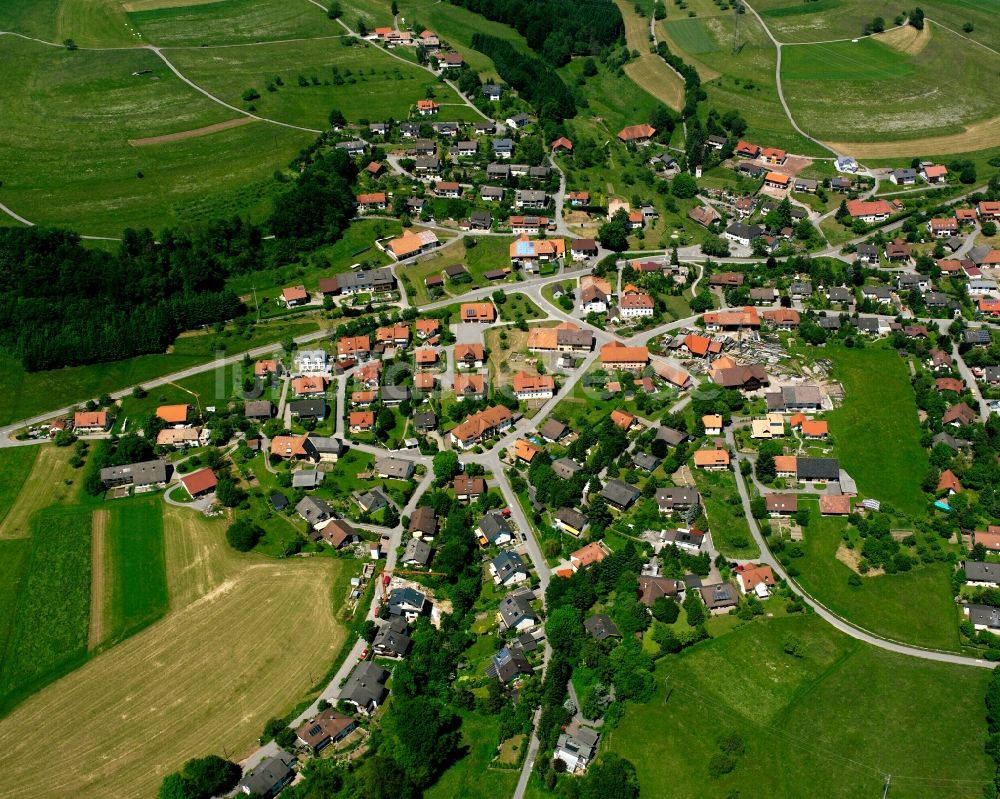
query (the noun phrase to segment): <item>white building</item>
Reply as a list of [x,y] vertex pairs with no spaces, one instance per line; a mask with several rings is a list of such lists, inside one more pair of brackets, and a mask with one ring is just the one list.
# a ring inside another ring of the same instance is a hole
[[309,350],[301,350],[295,354],[295,363],[297,371],[304,374],[315,373],[324,373],[329,371],[329,354],[324,350],[318,348]]

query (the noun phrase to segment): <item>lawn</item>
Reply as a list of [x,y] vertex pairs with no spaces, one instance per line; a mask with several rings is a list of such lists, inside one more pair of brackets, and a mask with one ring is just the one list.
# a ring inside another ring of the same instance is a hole
[[911,516],[925,516],[926,504],[920,485],[928,466],[927,454],[919,443],[920,431],[915,400],[906,365],[893,350],[885,346],[869,346],[862,350],[830,346],[822,354],[834,363],[833,377],[844,385],[845,397],[842,405],[827,415],[841,465],[855,480],[861,493],[888,503]]
[[[997,115],[1000,105],[993,91],[976,76],[1000,72],[1000,56],[980,47],[971,46],[958,35],[931,25],[926,46],[910,55],[874,39],[787,47],[782,50],[782,85],[797,122],[810,134],[833,141],[885,141],[962,133],[966,124]],[[930,105],[913,101],[933,85],[936,100]],[[874,107],[870,101],[875,92],[880,100]]]
[[31,550],[24,565],[9,637],[0,668],[0,713],[6,713],[30,694],[79,665],[86,657],[90,602],[91,574],[91,517],[78,507],[61,506],[42,509],[32,519]]
[[328,19],[323,10],[308,2],[288,2],[284,0],[229,0],[225,2],[206,2],[199,4],[177,3],[176,7],[156,3],[152,8],[141,0],[125,3],[130,23],[141,33],[143,40],[160,46],[246,43],[289,38],[308,38],[325,35],[341,35],[345,32],[337,22]]
[[796,579],[808,593],[832,611],[853,623],[880,636],[931,648],[957,650],[959,643],[955,609],[950,588],[950,568],[942,563],[918,566],[908,572],[862,578],[862,587],[851,587],[847,579],[855,572],[835,557],[847,522],[841,519],[819,516],[817,507],[812,503],[812,520],[801,544],[804,556],[793,561],[800,573]]
[[40,449],[36,446],[25,446],[0,449],[0,525],[2,523],[15,502],[31,470]]
[[[844,637],[815,616],[792,616],[747,624],[718,638],[659,661],[657,694],[646,705],[629,705],[622,722],[601,745],[636,764],[642,794],[678,797],[730,796],[749,785],[767,785],[770,795],[835,799],[882,795],[884,774],[893,774],[890,796],[923,799],[945,795],[970,799],[981,796],[994,771],[980,744],[985,734],[984,693],[989,674],[986,670],[941,664],[888,653]],[[715,778],[709,775],[708,761],[719,752],[718,737],[739,734],[747,748],[730,773]],[[796,646],[799,656],[786,654],[785,646]]]
[[709,472],[703,469],[692,468],[697,486],[700,492],[715,548],[727,556],[737,558],[751,558],[759,555],[759,549],[754,542],[745,517],[735,481],[735,477],[731,471],[717,472]]
[[[445,279],[445,291],[449,296],[463,294],[474,288],[492,285],[484,276],[485,271],[510,267],[509,250],[511,239],[492,236],[488,237],[472,237],[445,246],[435,251],[427,259],[404,266],[399,272],[405,284],[412,303],[422,305],[432,302],[424,281],[427,277],[441,275],[445,268],[455,265],[464,265],[468,271],[471,279],[460,283]],[[475,246],[466,246],[467,241],[475,241]],[[496,282],[497,287],[501,289],[501,282]]]
[[169,605],[166,579],[162,501],[159,496],[130,499],[111,506],[105,547],[107,552],[105,582],[106,586],[105,625],[109,640],[118,640],[136,632],[165,614]]
[[499,728],[499,718],[481,715],[474,712],[461,712],[462,744],[467,753],[450,766],[433,786],[424,792],[425,799],[457,799],[507,796],[513,793],[520,771],[511,769],[490,769],[490,764],[497,752],[497,740]]
[[505,321],[515,321],[520,318],[530,320],[543,318],[545,315],[532,300],[522,293],[506,294],[504,302],[498,305],[500,318]]
[[69,52],[8,36],[0,38],[0,57],[12,86],[22,87],[0,97],[0,149],[19,154],[6,162],[0,200],[34,223],[66,226],[86,234],[116,236],[127,226],[154,228],[241,213],[262,217],[280,186],[272,175],[313,138],[312,134],[260,123],[247,124],[200,137],[136,147],[130,141],[190,130],[234,119],[235,115],[182,83],[153,52],[137,49]]
[[287,322],[274,322],[257,326],[241,337],[230,325],[221,336],[213,333],[196,333],[179,337],[168,353],[140,356],[120,361],[32,373],[25,372],[17,360],[0,349],[0,391],[11,400],[0,407],[0,424],[6,424],[40,414],[59,406],[76,403],[158,378],[212,360],[221,351],[233,354],[317,330],[316,322],[296,320]]
[[[261,96],[252,103],[260,115],[287,123],[321,129],[325,129],[330,110],[335,107],[342,111],[349,121],[399,119],[406,119],[416,101],[425,97],[431,86],[438,103],[451,104],[461,102],[456,93],[422,68],[400,61],[368,42],[345,47],[346,38],[266,44],[261,46],[216,49],[198,48],[168,51],[168,56],[186,76],[232,105],[242,108],[249,106],[241,98],[244,91],[253,87]],[[458,108],[449,108],[441,112],[446,118],[465,117]],[[335,82],[339,73],[341,86]]]

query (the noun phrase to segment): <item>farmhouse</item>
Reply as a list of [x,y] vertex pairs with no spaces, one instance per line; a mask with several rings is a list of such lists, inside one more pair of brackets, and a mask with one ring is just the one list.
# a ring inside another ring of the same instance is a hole
[[656,129],[647,124],[641,124],[624,127],[618,134],[618,139],[622,142],[636,144],[648,144],[649,142],[656,133]]
[[100,472],[100,481],[109,487],[132,485],[137,493],[165,487],[172,468],[165,460],[154,460],[138,463],[102,468]]
[[516,397],[520,400],[528,400],[549,399],[555,395],[555,381],[551,375],[534,375],[520,370],[514,376],[512,385]]
[[73,429],[77,434],[98,433],[103,432],[109,429],[113,419],[107,411],[81,411],[75,413]]
[[488,302],[476,302],[472,303],[462,303],[460,306],[460,321],[464,323],[492,323],[496,321],[496,310],[492,303]]
[[391,240],[388,244],[389,253],[397,260],[408,258],[430,250],[439,245],[439,241],[435,233],[429,229],[415,233],[407,229],[401,236]]
[[649,363],[649,354],[647,346],[627,346],[617,341],[612,341],[602,346],[600,352],[600,359],[603,366],[614,369],[621,369],[629,371],[639,371]]
[[885,200],[866,201],[862,200],[851,200],[847,202],[848,214],[855,219],[861,219],[862,221],[870,224],[887,220],[893,212],[892,206]]

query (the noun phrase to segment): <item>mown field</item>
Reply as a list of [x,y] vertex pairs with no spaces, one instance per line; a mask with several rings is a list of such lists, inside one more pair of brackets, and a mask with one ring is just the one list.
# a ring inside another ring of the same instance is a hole
[[708,520],[713,542],[717,550],[731,558],[751,558],[759,555],[759,549],[754,542],[740,502],[734,475],[731,471],[713,473],[700,469],[692,468],[698,488],[702,496],[704,508]]
[[804,42],[857,37],[862,35],[865,24],[877,16],[883,17],[887,26],[892,26],[894,17],[902,10],[899,5],[888,0],[817,0],[803,3],[798,0],[757,0],[753,5],[777,39],[782,42]]
[[120,0],[33,0],[29,3],[18,0],[1,0],[0,5],[0,30],[10,31],[51,42],[60,43],[67,39],[72,39],[81,47],[110,47],[134,45],[137,41],[134,30],[129,26]]
[[[753,795],[746,786],[766,786],[768,795],[838,799],[882,795],[884,775],[893,774],[890,796],[919,799],[945,796],[968,799],[982,796],[994,770],[982,747],[985,730],[984,696],[988,670],[948,665],[891,654],[844,637],[815,616],[791,616],[751,623],[658,663],[656,696],[644,705],[630,705],[621,724],[602,743],[602,748],[627,758],[636,765],[642,794],[682,797]],[[708,762],[720,753],[718,738],[738,734],[746,747],[728,774],[711,775]]]
[[629,49],[639,53],[639,57],[625,66],[625,72],[633,82],[664,104],[679,111],[684,105],[684,81],[656,53],[650,52],[649,29],[649,20],[652,9],[646,9],[641,17],[637,12],[638,4],[630,4],[624,0],[616,0],[625,24],[626,40]]
[[848,579],[854,572],[836,557],[846,525],[845,520],[819,516],[817,504],[813,501],[811,522],[800,545],[805,555],[794,562],[800,574],[795,578],[809,594],[838,615],[863,628],[890,639],[938,649],[957,650],[959,645],[955,606],[950,588],[950,567],[942,563],[921,566],[891,575],[865,576],[860,587],[849,586]]
[[461,715],[462,744],[467,753],[447,769],[438,781],[423,794],[428,799],[456,799],[460,797],[493,797],[508,796],[514,792],[520,772],[516,770],[489,769],[497,750],[496,741],[499,729],[499,718],[464,711]]
[[[244,109],[249,105],[241,100],[244,91],[253,87],[261,96],[252,103],[260,115],[293,124],[324,130],[331,108],[339,108],[350,121],[368,120],[406,119],[416,101],[425,98],[428,88],[432,88],[437,101],[445,106],[440,113],[442,120],[482,119],[461,102],[457,94],[425,70],[393,57],[369,42],[344,47],[342,38],[261,45],[252,47],[170,49],[166,54],[186,76],[230,104]],[[340,76],[341,84],[336,83],[335,74]],[[307,82],[306,87],[300,84],[300,77]]]
[[893,350],[882,346],[868,346],[864,350],[832,347],[823,354],[834,363],[833,377],[844,385],[845,398],[841,406],[827,415],[841,465],[855,480],[861,494],[889,503],[899,510],[916,517],[924,516],[927,504],[920,487],[928,463],[926,451],[919,444],[920,432],[915,399],[906,365]]
[[130,145],[131,140],[192,130],[234,118],[234,114],[181,83],[153,53],[144,50],[70,51],[4,36],[0,40],[0,57],[11,85],[21,87],[0,97],[0,149],[19,154],[6,162],[0,200],[36,224],[64,225],[88,234],[117,236],[125,226],[153,228],[240,212],[262,213],[279,187],[271,174],[313,138],[311,134],[259,123],[232,128],[201,137],[141,147]]
[[[825,140],[850,141],[905,139],[960,133],[966,124],[1000,114],[1000,103],[988,83],[981,80],[982,75],[1000,72],[1000,55],[967,43],[957,35],[928,23],[926,45],[916,53],[905,53],[874,39],[787,47],[783,49],[782,76],[783,89],[798,123],[809,133]],[[934,87],[933,95],[925,100],[929,85]],[[877,95],[880,102],[873,107],[870,97]]]

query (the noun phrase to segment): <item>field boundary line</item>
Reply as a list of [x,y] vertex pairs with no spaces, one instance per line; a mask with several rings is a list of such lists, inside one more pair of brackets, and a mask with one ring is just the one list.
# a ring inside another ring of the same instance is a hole
[[88,632],[88,652],[95,650],[106,636],[106,608],[109,597],[106,577],[108,573],[107,526],[110,513],[107,507],[93,511],[91,529],[91,576],[90,621]]

